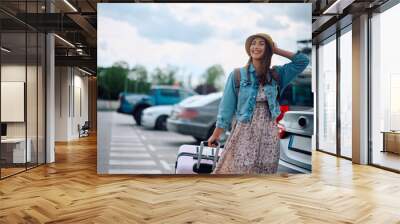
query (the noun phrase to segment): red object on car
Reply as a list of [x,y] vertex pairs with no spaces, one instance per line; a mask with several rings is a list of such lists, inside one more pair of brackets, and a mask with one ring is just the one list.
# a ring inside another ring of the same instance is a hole
[[198,111],[194,109],[188,108],[184,108],[178,115],[179,118],[186,119],[192,119],[198,116]]
[[280,139],[285,138],[286,135],[285,128],[284,126],[278,123],[283,117],[286,112],[289,111],[289,105],[281,105],[280,108],[281,114],[276,118],[276,122],[279,129],[279,137]]
[[286,133],[285,128],[283,125],[279,124],[277,124],[277,125],[279,129],[279,133],[278,131],[279,135],[279,138],[282,139],[286,137]]
[[281,112],[280,114],[276,119],[277,124],[283,117],[286,112],[289,111],[289,105],[280,105],[280,110]]

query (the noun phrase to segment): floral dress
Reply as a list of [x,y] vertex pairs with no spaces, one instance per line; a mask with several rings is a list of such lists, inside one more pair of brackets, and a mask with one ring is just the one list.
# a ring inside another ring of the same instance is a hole
[[228,138],[227,142],[215,169],[212,173],[217,174],[272,174],[277,172],[278,165],[279,161],[280,145],[279,146],[278,128],[274,121],[272,120],[270,115],[266,96],[265,95],[262,87],[260,84],[256,100],[256,107],[251,121],[246,123],[234,121],[230,137]]

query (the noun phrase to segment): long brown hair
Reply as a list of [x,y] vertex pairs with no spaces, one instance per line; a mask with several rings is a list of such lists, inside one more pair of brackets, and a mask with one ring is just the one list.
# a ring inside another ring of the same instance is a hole
[[[270,84],[271,84],[272,80],[272,77],[269,72],[271,64],[271,60],[273,52],[272,47],[269,43],[268,41],[263,38],[265,41],[265,47],[264,52],[262,58],[262,65],[261,69],[257,70],[256,71],[257,76],[261,85]],[[247,68],[249,71],[249,66],[252,62],[252,58],[250,55],[250,57],[247,64],[248,64]]]

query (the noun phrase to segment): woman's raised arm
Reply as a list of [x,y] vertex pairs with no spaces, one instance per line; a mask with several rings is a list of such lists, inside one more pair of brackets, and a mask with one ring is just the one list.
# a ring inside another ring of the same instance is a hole
[[295,53],[275,47],[274,48],[274,53],[281,56],[285,57],[291,60],[292,61],[282,66],[273,66],[273,67],[280,77],[280,85],[282,92],[281,90],[281,94],[285,88],[289,85],[289,83],[301,73],[302,73],[309,63],[309,58],[304,54],[299,52]]

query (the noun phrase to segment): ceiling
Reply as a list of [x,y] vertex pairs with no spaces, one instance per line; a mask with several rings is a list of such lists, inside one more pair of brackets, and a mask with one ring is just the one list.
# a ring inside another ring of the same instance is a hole
[[374,11],[377,8],[389,1],[390,0],[311,0],[308,2],[312,2],[312,15],[312,34],[313,44],[319,43],[321,41],[327,38],[333,34],[338,30],[342,29],[347,26],[351,24],[354,17],[357,17],[362,14]]
[[[2,34],[2,45],[13,51],[3,57],[3,60],[8,60],[15,61],[22,56],[27,54],[28,59],[34,57],[37,45],[32,39],[36,35],[29,35],[29,32],[39,33],[50,32],[57,34],[55,38],[55,60],[56,66],[78,66],[94,74],[96,73],[97,43],[97,19],[96,4],[100,1],[92,0],[47,0],[47,6],[45,0],[24,1],[12,0],[0,0],[0,19]],[[35,43],[28,43],[25,51],[25,29],[28,32],[27,41]],[[39,50],[44,46],[39,45]]]

